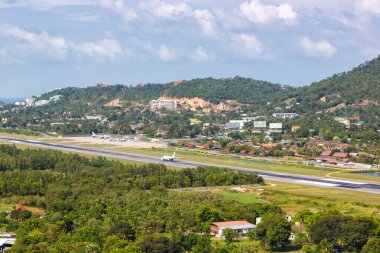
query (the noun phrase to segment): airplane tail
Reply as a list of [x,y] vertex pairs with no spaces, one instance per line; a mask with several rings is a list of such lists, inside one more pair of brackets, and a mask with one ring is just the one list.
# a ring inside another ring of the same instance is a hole
[[96,136],[97,135],[93,132],[92,131],[92,136]]

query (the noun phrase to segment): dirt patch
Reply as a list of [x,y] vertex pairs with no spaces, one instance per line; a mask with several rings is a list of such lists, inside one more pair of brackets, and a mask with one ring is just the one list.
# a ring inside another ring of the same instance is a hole
[[[163,142],[158,142],[136,141],[120,141],[112,139],[104,139],[89,137],[64,137],[60,140],[62,141],[70,143],[82,144],[89,145],[99,145],[99,147],[103,145],[105,149],[106,148],[115,148],[120,147],[137,148],[137,149],[144,148],[165,148],[167,147],[167,143]],[[113,140],[115,141],[110,141]]]

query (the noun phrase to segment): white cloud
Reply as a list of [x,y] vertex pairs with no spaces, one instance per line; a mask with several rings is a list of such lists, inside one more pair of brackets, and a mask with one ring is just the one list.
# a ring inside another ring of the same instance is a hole
[[211,35],[215,33],[215,25],[214,20],[215,20],[214,16],[207,10],[206,9],[202,10],[195,10],[194,12],[194,16],[197,20],[203,32],[207,35]]
[[7,24],[0,27],[0,35],[3,35],[5,37],[12,37],[18,41],[25,42],[29,43],[34,49],[47,53],[51,54],[59,59],[64,59],[68,49],[68,44],[66,40],[62,37],[50,37],[47,33],[43,33],[39,34],[26,31],[16,26]]
[[7,25],[0,26],[0,35],[12,38],[21,43],[23,47],[28,46],[31,51],[37,51],[42,54],[50,55],[59,60],[64,60],[67,54],[71,51],[79,53],[80,55],[87,56],[97,59],[113,60],[121,57],[125,55],[125,51],[118,42],[112,39],[102,39],[97,42],[81,42],[77,43],[73,41],[69,41],[62,37],[53,37],[46,33],[35,33],[24,30],[16,26],[7,24]]
[[165,45],[161,45],[159,49],[159,56],[163,61],[167,61],[167,62],[176,60],[177,58],[177,54],[175,50],[169,48]]
[[294,23],[297,17],[297,13],[293,9],[291,5],[287,4],[283,4],[278,6],[272,5],[266,5],[261,3],[260,0],[253,0],[249,2],[244,2],[240,4],[239,9],[242,15],[250,21],[259,24],[263,24],[270,23],[277,19],[282,20],[287,23]]
[[366,11],[376,15],[380,15],[380,1],[378,0],[360,0],[359,3],[361,8]]
[[231,39],[232,41],[232,46],[243,55],[247,55],[251,57],[257,57],[261,55],[263,51],[263,47],[261,42],[253,35],[248,35],[244,33],[240,34],[236,34],[232,35]]
[[323,57],[328,58],[334,56],[337,51],[337,50],[332,44],[325,40],[322,40],[315,42],[306,37],[303,37],[300,43],[303,49],[310,55],[316,57]]
[[211,61],[215,59],[215,57],[213,53],[208,51],[208,50],[202,47],[199,47],[197,48],[191,52],[189,56],[191,60],[198,62],[204,62]]
[[132,9],[127,7],[124,3],[123,0],[98,0],[98,2],[101,7],[109,9],[119,14],[124,20],[129,21],[136,19],[138,16],[136,12]]
[[124,51],[121,46],[118,42],[112,39],[102,39],[97,42],[84,42],[76,44],[75,43],[71,43],[72,48],[81,54],[89,56],[96,59],[104,59],[113,60],[118,58],[124,55]]
[[146,1],[139,4],[139,8],[144,11],[151,13],[154,16],[159,18],[166,19],[176,20],[189,15],[191,14],[191,7],[185,3],[168,3],[164,1],[158,0],[152,0],[150,1]]

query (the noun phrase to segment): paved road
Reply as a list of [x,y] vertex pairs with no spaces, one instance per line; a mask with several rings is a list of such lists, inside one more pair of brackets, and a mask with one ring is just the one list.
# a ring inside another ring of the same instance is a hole
[[[325,187],[356,191],[369,193],[380,194],[380,184],[371,183],[349,180],[344,180],[329,178],[296,174],[276,172],[267,171],[256,169],[240,167],[229,166],[185,160],[178,160],[174,162],[165,162],[165,164],[175,167],[186,168],[193,168],[197,166],[211,166],[222,167],[238,171],[256,172],[265,179],[275,181],[296,184],[308,185],[312,186]],[[159,157],[114,151],[104,149],[80,147],[78,146],[68,145],[56,143],[51,143],[33,140],[28,140],[4,137],[0,137],[0,142],[5,142],[25,144],[35,146],[62,150],[106,157],[136,161],[148,163],[163,163]]]

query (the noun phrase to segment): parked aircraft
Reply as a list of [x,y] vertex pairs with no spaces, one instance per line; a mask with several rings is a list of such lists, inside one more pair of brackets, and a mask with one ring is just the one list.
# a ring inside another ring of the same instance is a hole
[[108,135],[102,135],[100,134],[98,135],[93,132],[92,133],[92,137],[95,138],[105,139],[109,139],[112,138]]
[[163,156],[161,159],[161,161],[169,161],[174,162],[175,158],[175,151],[172,156]]

